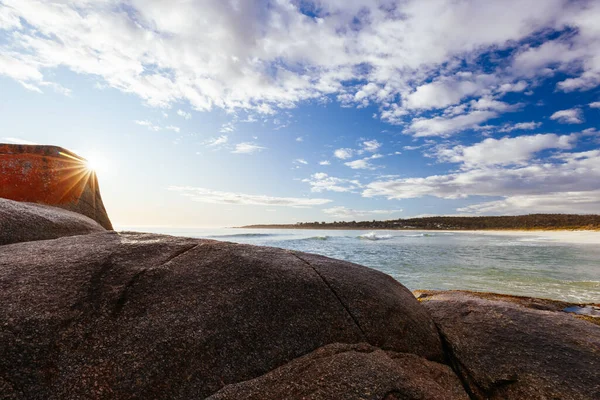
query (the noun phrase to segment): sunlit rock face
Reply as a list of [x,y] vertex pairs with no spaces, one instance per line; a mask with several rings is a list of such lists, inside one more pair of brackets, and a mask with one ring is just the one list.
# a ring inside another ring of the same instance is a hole
[[113,230],[112,225],[103,204],[96,175],[87,165],[86,160],[67,150],[54,146],[0,144],[0,197],[17,201],[37,203],[55,206],[82,214],[96,221],[106,229]]

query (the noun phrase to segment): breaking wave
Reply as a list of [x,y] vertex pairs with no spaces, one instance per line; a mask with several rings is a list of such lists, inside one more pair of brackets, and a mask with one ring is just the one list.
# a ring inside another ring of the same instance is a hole
[[358,236],[359,239],[368,240],[374,240],[372,241],[379,240],[385,240],[390,239],[394,236],[388,234],[386,235],[379,235],[374,232],[369,232],[369,233]]

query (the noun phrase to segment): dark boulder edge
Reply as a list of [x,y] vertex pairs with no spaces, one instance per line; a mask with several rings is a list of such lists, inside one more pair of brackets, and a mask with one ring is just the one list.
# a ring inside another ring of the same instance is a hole
[[562,310],[571,303],[544,299],[479,292],[459,291],[414,291],[421,302],[430,312],[439,331],[448,360],[472,399],[585,399],[600,398],[600,327],[592,317],[585,318]]

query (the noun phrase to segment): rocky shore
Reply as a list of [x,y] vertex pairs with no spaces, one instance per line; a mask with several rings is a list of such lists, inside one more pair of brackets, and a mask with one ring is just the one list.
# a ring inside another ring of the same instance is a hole
[[432,399],[600,399],[600,328],[594,317],[585,318],[562,310],[575,305],[561,302],[482,293],[421,291],[414,294],[389,276],[363,266],[306,253],[216,241],[108,230],[95,220],[62,208],[4,199],[0,203],[0,398],[8,399]]

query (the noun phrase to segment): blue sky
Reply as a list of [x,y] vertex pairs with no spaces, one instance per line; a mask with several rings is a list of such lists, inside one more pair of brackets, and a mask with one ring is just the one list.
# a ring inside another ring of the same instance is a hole
[[451,1],[333,0],[327,1],[237,0],[172,1],[146,0],[1,0],[0,9],[0,142],[54,144],[69,148],[95,162],[106,206],[116,226],[232,226],[249,223],[386,219],[428,215],[499,215],[537,213],[599,213],[600,197],[600,1]]

